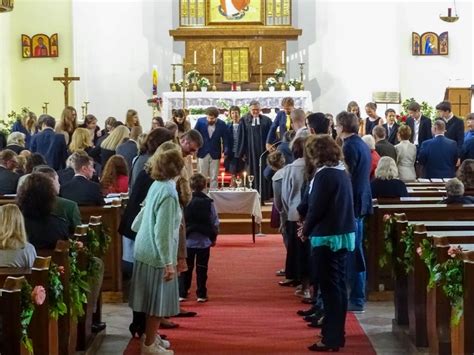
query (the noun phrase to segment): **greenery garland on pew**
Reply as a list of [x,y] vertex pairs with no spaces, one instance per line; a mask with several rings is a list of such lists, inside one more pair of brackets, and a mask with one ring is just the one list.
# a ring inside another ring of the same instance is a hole
[[102,224],[98,234],[93,228],[89,228],[87,233],[88,247],[93,255],[99,257],[103,257],[106,253],[109,247],[111,240],[110,234],[107,233],[104,226]]
[[64,315],[67,311],[67,307],[65,303],[63,298],[64,288],[60,279],[60,275],[64,273],[64,267],[56,265],[55,263],[51,263],[49,270],[48,285],[48,292],[49,314],[51,318],[57,320],[59,316]]
[[429,272],[429,280],[427,288],[430,289],[434,287],[435,285],[439,283],[441,276],[439,272],[440,268],[440,264],[436,264],[436,258],[435,249],[431,242],[427,239],[423,239],[416,251],[427,267]]
[[87,280],[88,278],[87,271],[81,271],[78,267],[78,251],[83,248],[83,243],[74,240],[70,240],[69,260],[70,262],[70,311],[71,317],[75,322],[80,317],[84,315],[84,303],[87,303],[87,293],[90,292],[89,286]]
[[404,246],[403,254],[402,258],[397,258],[397,261],[402,264],[407,275],[414,269],[414,257],[415,251],[414,234],[415,226],[411,224],[408,224],[400,239],[400,243],[405,245]]
[[33,344],[31,338],[29,337],[28,330],[35,309],[35,305],[41,305],[44,303],[46,296],[46,292],[43,286],[37,286],[33,289],[30,284],[25,280],[22,285],[21,292],[21,312],[20,316],[21,330],[21,342],[26,349],[30,354],[33,354]]
[[379,256],[379,266],[382,267],[388,265],[389,261],[393,256],[393,234],[396,221],[396,218],[390,214],[386,214],[383,216],[384,242],[384,249],[383,253]]
[[451,258],[441,265],[441,270],[440,270],[442,282],[442,289],[449,300],[452,307],[451,321],[453,325],[458,325],[463,313],[463,294],[464,264],[459,255],[463,252],[460,247],[450,247],[447,254],[451,256]]

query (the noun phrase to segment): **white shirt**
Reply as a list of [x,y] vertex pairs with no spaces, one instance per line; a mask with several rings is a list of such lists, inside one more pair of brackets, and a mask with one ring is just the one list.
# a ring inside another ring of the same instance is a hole
[[414,119],[414,143],[415,145],[419,145],[418,138],[419,134],[419,130],[421,119],[421,115],[420,117],[417,121],[417,119]]
[[260,120],[259,116],[255,116],[257,117],[252,117],[252,126],[257,126],[255,125],[259,126],[260,124]]
[[212,136],[216,128],[216,127],[215,123],[214,125],[209,125],[208,123],[208,132],[209,138],[212,138]]

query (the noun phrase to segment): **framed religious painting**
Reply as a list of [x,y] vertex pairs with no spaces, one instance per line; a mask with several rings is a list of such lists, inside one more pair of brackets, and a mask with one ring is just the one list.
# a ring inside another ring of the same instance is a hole
[[232,24],[245,25],[263,25],[264,23],[265,10],[264,5],[264,0],[207,0],[207,25],[228,25]]
[[22,55],[23,58],[37,58],[54,57],[58,57],[59,53],[58,35],[57,33],[50,36],[50,37],[45,34],[37,34],[31,37],[27,35],[23,34],[21,35]]
[[449,55],[448,40],[448,32],[444,32],[438,35],[433,32],[426,32],[421,35],[417,33],[413,32],[412,35],[412,55],[417,56]]

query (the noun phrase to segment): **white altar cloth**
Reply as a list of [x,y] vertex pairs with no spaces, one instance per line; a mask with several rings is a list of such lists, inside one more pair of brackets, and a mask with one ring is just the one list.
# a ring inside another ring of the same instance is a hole
[[[247,105],[253,100],[258,100],[261,104],[262,108],[275,108],[280,107],[282,98],[287,97],[291,97],[294,99],[296,108],[300,108],[306,111],[313,111],[312,96],[310,91],[276,91],[272,92],[268,91],[215,91],[199,92],[186,91],[186,108],[205,108],[211,106],[215,106],[221,108],[223,103],[230,106],[234,105],[238,106]],[[163,92],[162,97],[162,107],[161,115],[165,121],[171,119],[171,110],[182,108],[182,92]]]

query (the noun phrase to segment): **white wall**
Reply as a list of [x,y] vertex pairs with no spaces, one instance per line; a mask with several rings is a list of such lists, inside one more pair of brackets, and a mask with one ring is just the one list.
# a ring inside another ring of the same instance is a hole
[[[373,1],[293,0],[294,11],[293,26],[303,29],[303,34],[298,41],[289,41],[288,52],[290,59],[289,77],[298,77],[299,51],[303,53],[305,63],[305,87],[312,91],[315,111],[338,112],[346,107],[349,100],[356,100],[362,105],[371,100],[373,91],[400,91],[405,98],[413,96],[434,105],[443,98],[444,90],[447,86],[461,84],[452,80],[460,78],[463,84],[473,84],[473,4],[469,1],[457,1],[460,20],[454,24],[443,23],[438,17],[449,6],[448,1]],[[169,90],[172,59],[185,53],[182,41],[174,43],[168,31],[178,26],[178,0],[130,0],[126,1],[106,0],[93,1],[73,0],[73,28],[75,63],[75,74],[81,76],[81,83],[75,84],[76,106],[87,99],[91,102],[89,113],[95,113],[101,122],[110,115],[123,120],[127,109],[134,108],[138,110],[145,128],[149,127],[152,112],[145,102],[151,95],[151,71],[153,65],[157,65],[159,74],[159,93]],[[445,57],[411,57],[410,44],[412,31],[423,32],[429,31],[442,32],[449,31],[450,55]]]
[[11,86],[10,63],[10,21],[11,13],[5,13],[0,15],[0,119],[6,118],[11,109]]

